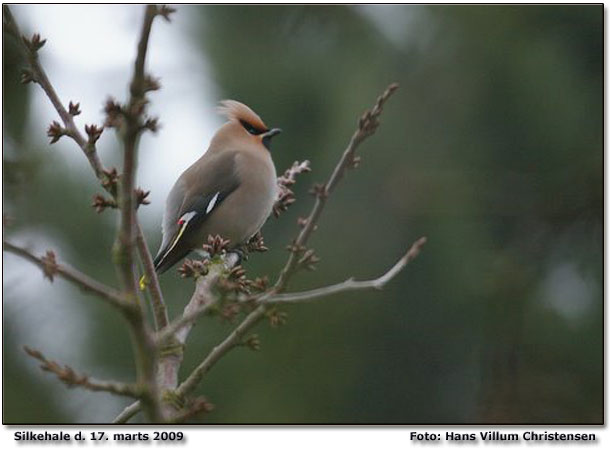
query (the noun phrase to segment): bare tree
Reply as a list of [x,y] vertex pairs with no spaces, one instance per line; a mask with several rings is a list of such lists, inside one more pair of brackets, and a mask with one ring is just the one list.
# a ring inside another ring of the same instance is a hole
[[[387,272],[372,280],[357,281],[352,278],[338,284],[297,293],[285,293],[290,278],[303,269],[314,269],[319,260],[308,242],[332,194],[347,171],[357,167],[360,160],[356,153],[360,145],[377,130],[384,105],[399,86],[391,84],[379,97],[373,107],[360,117],[355,131],[328,180],[311,188],[316,200],[308,217],[298,219],[300,231],[289,246],[288,261],[270,286],[268,277],[250,280],[238,262],[239,257],[228,249],[229,242],[218,236],[210,237],[204,248],[210,257],[203,260],[186,260],[179,270],[183,277],[195,279],[195,290],[181,316],[170,321],[148,246],[137,218],[137,207],[147,203],[148,192],[136,187],[138,139],[143,132],[158,130],[158,120],[147,114],[148,93],[160,88],[159,82],[145,70],[149,37],[155,18],[161,17],[168,21],[174,11],[171,7],[148,5],[145,10],[128,97],[124,104],[110,98],[105,105],[106,120],[103,126],[85,125],[83,134],[73,120],[80,112],[79,104],[70,101],[67,109],[58,96],[38,58],[38,52],[46,42],[36,33],[29,39],[22,34],[8,7],[3,5],[3,27],[21,43],[28,65],[21,78],[24,83],[34,82],[42,88],[62,120],[52,122],[47,132],[52,144],[64,136],[73,140],[84,154],[105,193],[94,196],[93,205],[99,213],[108,208],[118,208],[120,217],[112,258],[120,281],[120,288],[110,287],[57,260],[53,250],[41,256],[3,239],[3,250],[19,256],[40,267],[49,280],[60,277],[95,295],[124,317],[129,328],[136,366],[136,383],[128,383],[98,380],[47,358],[39,351],[25,346],[26,353],[38,361],[43,370],[52,373],[67,385],[129,397],[136,400],[115,418],[114,422],[125,423],[141,410],[149,422],[180,422],[209,410],[212,406],[204,397],[193,397],[193,391],[216,363],[235,347],[242,346],[258,349],[259,343],[256,335],[247,335],[265,316],[273,323],[283,322],[283,314],[276,309],[278,305],[312,301],[336,293],[356,290],[381,289],[418,255],[427,239],[420,237]],[[245,316],[226,338],[204,355],[194,370],[181,382],[178,376],[189,334],[196,321],[212,308],[221,305],[223,316],[234,317],[243,312]],[[120,172],[115,168],[105,168],[97,153],[96,142],[104,130],[115,128],[122,140],[123,165]],[[296,200],[291,188],[299,174],[310,171],[309,161],[296,162],[278,179],[279,193],[273,212],[277,217]],[[246,247],[248,252],[266,251],[262,236],[258,235]],[[138,258],[144,269],[143,285],[138,287]],[[151,325],[146,317],[147,307],[152,310],[154,321]],[[149,306],[143,296],[143,290],[150,291]]]

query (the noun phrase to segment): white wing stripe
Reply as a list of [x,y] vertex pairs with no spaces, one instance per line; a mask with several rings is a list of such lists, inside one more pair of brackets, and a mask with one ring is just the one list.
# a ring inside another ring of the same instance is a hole
[[220,193],[218,191],[211,200],[208,205],[205,213],[208,214],[213,209],[215,205],[217,200]]

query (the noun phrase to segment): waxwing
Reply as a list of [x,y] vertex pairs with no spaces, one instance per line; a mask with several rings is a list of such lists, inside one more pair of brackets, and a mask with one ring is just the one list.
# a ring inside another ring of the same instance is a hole
[[230,240],[230,246],[235,247],[245,242],[258,232],[270,214],[277,196],[277,179],[275,167],[270,154],[271,139],[282,131],[277,128],[269,129],[257,114],[244,104],[233,100],[221,101],[219,112],[229,119],[214,135],[207,151],[198,160],[182,173],[168,195],[162,226],[163,240],[154,262],[156,271],[161,274],[179,261],[191,251],[200,248],[206,242],[209,235],[218,235]]

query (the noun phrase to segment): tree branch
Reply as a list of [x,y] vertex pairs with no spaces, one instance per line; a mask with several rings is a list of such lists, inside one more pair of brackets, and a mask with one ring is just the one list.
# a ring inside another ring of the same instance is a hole
[[306,302],[314,300],[334,294],[343,292],[372,289],[382,290],[386,284],[402,271],[406,265],[418,256],[423,246],[427,241],[426,237],[422,237],[413,244],[405,255],[390,268],[386,273],[375,279],[363,281],[357,281],[352,278],[340,283],[307,291],[294,293],[277,294],[263,300],[267,304],[286,304]]
[[125,408],[113,421],[114,424],[122,424],[126,423],[138,413],[141,409],[141,405],[140,401],[136,401]]
[[130,105],[135,105],[143,100],[146,92],[145,85],[145,64],[147,53],[149,37],[154,19],[158,13],[157,6],[153,5],[146,5],[145,15],[141,31],[137,49],[137,56],[134,65],[134,73],[130,87],[131,98]]
[[130,97],[127,108],[123,112],[124,116],[123,145],[124,149],[123,170],[120,182],[119,202],[120,210],[120,223],[114,250],[115,261],[126,297],[137,307],[137,313],[128,318],[134,349],[138,384],[142,389],[141,403],[151,423],[163,421],[160,405],[157,383],[155,375],[157,350],[148,330],[143,311],[139,301],[134,253],[137,218],[136,213],[135,182],[137,163],[137,146],[140,135],[143,129],[142,120],[146,103],[145,77],[144,72],[148,41],[153,21],[157,14],[157,6],[147,4],[139,40],[137,54],[134,65],[134,72],[130,86]]
[[[182,316],[172,322],[166,327],[158,332],[155,338],[155,341],[160,344],[165,342],[176,335],[179,330],[182,334],[189,333],[185,331],[190,330],[196,321],[207,312],[214,303],[204,303],[194,307],[187,311],[188,306],[192,304],[194,298],[201,296],[200,291],[201,290],[196,287],[195,291]],[[199,278],[197,283],[203,283],[203,278]]]
[[240,325],[235,329],[231,333],[222,343],[215,347],[178,388],[175,393],[178,397],[184,397],[193,391],[205,375],[219,359],[236,346],[240,345],[244,336],[264,315],[269,305],[295,303],[309,301],[341,292],[369,289],[375,289],[380,290],[418,256],[427,240],[426,237],[422,237],[412,244],[406,254],[389,269],[386,273],[375,279],[364,281],[355,281],[352,277],[343,283],[299,293],[277,294],[272,296],[259,299],[260,305],[244,319]]
[[[239,256],[235,253],[228,253],[222,257],[222,261],[210,265],[207,275],[196,278],[196,288],[180,319],[172,323],[158,334],[156,342],[163,346],[165,350],[159,360],[157,375],[159,385],[162,390],[173,390],[177,387],[179,372],[183,359],[183,349],[194,322],[218,300],[218,296],[213,290],[225,271],[233,267],[237,263]],[[163,414],[168,418],[177,414],[176,410],[171,404],[163,404]]]
[[114,307],[122,311],[129,310],[130,306],[125,301],[121,293],[113,288],[107,286],[93,279],[89,276],[79,271],[64,264],[60,264],[56,262],[55,255],[52,251],[48,251],[44,257],[38,257],[26,249],[18,246],[3,239],[3,250],[12,253],[33,263],[43,270],[45,277],[52,281],[54,276],[57,275],[79,287],[84,291],[93,293]]
[[296,176],[311,171],[310,163],[307,159],[302,162],[295,161],[292,166],[285,171],[277,180],[278,188],[278,197],[272,208],[273,213],[276,218],[280,216],[280,214],[288,209],[290,205],[296,201],[294,193],[291,188],[296,182]]
[[[334,294],[343,292],[372,289],[381,290],[411,262],[418,256],[427,240],[426,236],[415,241],[404,255],[385,273],[375,279],[363,281],[357,281],[352,278],[340,283],[326,287],[322,287],[302,292],[271,295],[259,295],[240,300],[242,302],[249,301],[264,302],[268,304],[285,304],[305,302],[314,300]],[[209,310],[213,303],[204,303],[195,308],[185,309],[183,316],[171,323],[157,334],[156,341],[161,343],[167,340],[186,325],[192,325]],[[190,306],[197,296],[202,296],[200,288],[196,288],[195,293],[189,304]],[[198,278],[198,287],[206,278]]]
[[[157,345],[162,347],[162,354],[159,360],[157,374],[158,384],[161,390],[174,390],[178,384],[178,375],[183,359],[183,349],[189,334],[197,319],[204,315],[217,300],[217,296],[213,291],[214,287],[224,272],[234,266],[238,260],[238,255],[234,253],[229,253],[224,256],[222,261],[210,266],[207,275],[196,277],[196,288],[189,302],[186,306],[181,317],[158,332],[155,338]],[[139,412],[141,406],[139,402],[134,402],[115,418],[114,423],[122,423],[126,422]],[[172,406],[168,404],[162,407],[164,416],[168,418],[178,414],[177,410]]]
[[139,137],[142,131],[142,119],[146,102],[144,86],[145,82],[144,69],[148,42],[153,20],[157,14],[157,8],[153,5],[147,5],[138,45],[138,49],[134,67],[134,72],[130,86],[131,93],[127,108],[123,112],[125,119],[123,134],[124,157],[123,162],[123,172],[121,176],[119,202],[121,217],[116,247],[116,261],[124,288],[129,298],[137,302],[137,286],[134,256],[136,221],[136,202],[134,190],[137,165],[137,146]]
[[358,126],[340,160],[326,184],[321,186],[315,191],[316,201],[313,208],[305,222],[303,227],[293,244],[293,250],[277,281],[271,291],[277,293],[283,290],[297,267],[300,255],[311,234],[315,229],[328,198],[342,178],[346,170],[358,163],[355,153],[359,145],[368,137],[375,133],[379,125],[379,119],[385,103],[398,88],[398,84],[394,83],[389,85],[371,110],[365,112],[358,122]]
[[[239,258],[236,253],[229,253],[225,255],[220,263],[211,265],[206,276],[197,278],[195,291],[189,302],[185,308],[182,317],[172,328],[176,328],[176,337],[181,344],[185,344],[186,340],[195,320],[219,299],[213,291],[216,284],[225,271],[230,269],[237,264]],[[184,327],[179,327],[180,322],[184,324]]]
[[8,6],[3,4],[3,24],[5,29],[17,39],[25,53],[26,59],[30,69],[33,81],[39,84],[47,96],[63,122],[65,129],[65,134],[73,139],[81,149],[85,155],[96,176],[102,183],[105,188],[110,191],[105,170],[98,156],[95,143],[101,133],[101,129],[95,129],[96,133],[90,133],[88,140],[83,136],[76,126],[71,113],[64,107],[40,62],[38,56],[38,50],[41,46],[37,48],[27,43],[29,42],[21,32]]
[[214,406],[207,401],[205,397],[197,397],[188,403],[184,408],[168,419],[168,423],[179,424],[183,423],[188,420],[194,417],[199,416],[204,413],[210,412]]
[[212,350],[205,358],[178,387],[175,392],[178,397],[183,398],[192,392],[200,382],[205,374],[212,368],[214,364],[218,361],[229,351],[240,344],[243,337],[264,315],[267,309],[265,305],[259,305],[256,309],[251,312],[229,335],[225,340],[215,347]]
[[103,381],[94,379],[85,374],[80,374],[67,365],[61,365],[54,361],[48,359],[39,351],[24,345],[24,350],[28,355],[41,362],[40,368],[45,371],[55,374],[58,379],[70,388],[77,386],[95,392],[106,392],[122,396],[127,396],[137,398],[141,396],[136,385],[109,381]]

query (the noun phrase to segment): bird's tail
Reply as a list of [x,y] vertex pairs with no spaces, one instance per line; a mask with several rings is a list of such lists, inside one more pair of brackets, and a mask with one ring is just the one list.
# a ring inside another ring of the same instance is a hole
[[154,264],[157,274],[162,274],[188,254],[190,250],[188,248],[184,249],[180,246],[176,246],[167,251],[163,248],[154,259]]

